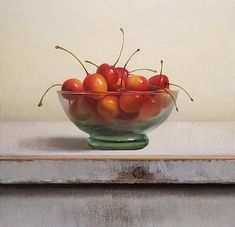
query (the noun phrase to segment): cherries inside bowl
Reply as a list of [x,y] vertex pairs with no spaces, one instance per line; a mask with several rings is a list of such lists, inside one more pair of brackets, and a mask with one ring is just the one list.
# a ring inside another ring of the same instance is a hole
[[[58,91],[58,95],[62,106],[69,119],[81,130],[89,135],[88,143],[90,147],[98,149],[140,149],[144,147],[148,144],[149,140],[146,133],[156,128],[166,120],[174,107],[174,100],[176,100],[178,91],[170,91],[170,93],[155,91],[113,92],[107,92],[103,93],[99,92],[82,92]],[[94,99],[94,97],[100,97],[104,96],[99,99]]]

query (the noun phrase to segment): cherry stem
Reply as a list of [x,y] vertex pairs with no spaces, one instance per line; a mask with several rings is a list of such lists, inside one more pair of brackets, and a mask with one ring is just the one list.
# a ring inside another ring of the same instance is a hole
[[99,66],[96,64],[90,61],[86,60],[85,62],[90,64],[98,68]]
[[176,84],[168,83],[169,85],[174,86],[175,86],[181,89],[187,94],[191,101],[195,101],[194,100],[186,90],[182,87]]
[[147,68],[140,68],[138,69],[137,69],[129,71],[129,73],[133,73],[133,72],[145,70],[143,71],[150,71],[156,73],[157,73],[157,70],[155,70]]
[[174,103],[176,111],[178,112],[179,111],[176,101],[174,97],[170,92],[163,88],[162,88],[164,91],[170,95]]
[[124,31],[121,27],[120,30],[122,34],[122,40],[121,51],[120,49],[119,55],[116,61],[113,66],[114,68],[119,61],[121,56],[121,55],[123,51],[124,45]]
[[162,75],[163,67],[163,60],[161,60],[161,64],[160,75]]
[[44,104],[42,103],[44,98],[44,97],[50,89],[56,86],[62,86],[62,84],[55,84],[51,86],[50,86],[44,93],[38,104],[38,107],[40,107]]
[[174,103],[175,108],[177,112],[179,111],[176,101],[173,95],[166,89],[161,86],[152,86],[163,90],[164,90],[164,92],[170,95]]
[[89,74],[83,63],[79,60],[77,56],[75,55],[70,51],[58,45],[54,47],[56,48],[54,49],[60,49],[72,55],[81,65],[85,71],[88,76]]
[[127,65],[131,59],[136,53],[140,51],[140,48],[137,49],[137,50],[133,52],[126,62],[123,68],[124,69],[122,74],[121,79],[120,87],[122,88],[123,79],[124,71],[125,70]]
[[131,56],[129,57],[124,66],[124,70],[131,59],[136,53],[140,51],[139,47],[137,50],[133,52]]

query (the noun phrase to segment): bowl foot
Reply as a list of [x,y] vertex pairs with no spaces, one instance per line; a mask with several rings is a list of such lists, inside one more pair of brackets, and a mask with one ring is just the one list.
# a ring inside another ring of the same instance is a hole
[[88,140],[88,145],[93,148],[101,150],[130,150],[139,149],[143,148],[148,144],[149,140],[147,136],[143,134],[139,134],[135,135],[117,136],[90,136]]

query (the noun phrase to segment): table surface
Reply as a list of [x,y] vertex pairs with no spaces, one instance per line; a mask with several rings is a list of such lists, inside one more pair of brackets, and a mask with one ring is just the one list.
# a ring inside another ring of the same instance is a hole
[[88,136],[79,130],[69,122],[31,122],[0,122],[0,183],[235,183],[235,122],[180,122],[168,121],[157,129],[148,134],[150,141],[149,145],[143,149],[139,150],[93,150],[89,148],[86,141]]
[[235,122],[179,122],[169,121],[164,124],[152,132],[148,134],[150,141],[148,146],[140,150],[96,150],[89,148],[86,141],[88,136],[69,122],[0,122],[0,159],[4,160],[9,159],[195,159],[235,159]]

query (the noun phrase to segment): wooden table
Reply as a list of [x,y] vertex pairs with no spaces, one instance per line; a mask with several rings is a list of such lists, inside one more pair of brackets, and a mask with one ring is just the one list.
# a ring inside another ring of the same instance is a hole
[[[87,135],[78,130],[69,122],[0,122],[0,227],[17,226],[31,226],[35,227],[44,226],[102,226],[233,226],[234,222],[233,211],[235,207],[235,186],[225,186],[220,184],[235,184],[235,122],[173,122],[169,121],[153,132],[149,134],[150,144],[142,150],[130,151],[105,151],[91,150],[86,143]],[[217,185],[212,186],[204,185],[212,183]],[[181,185],[190,183],[192,185]]]

